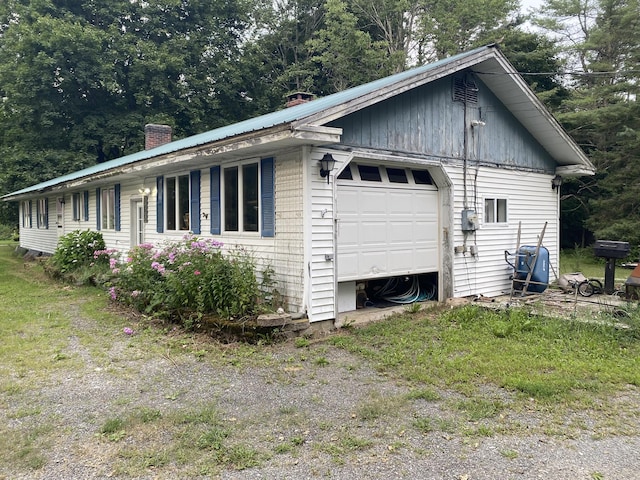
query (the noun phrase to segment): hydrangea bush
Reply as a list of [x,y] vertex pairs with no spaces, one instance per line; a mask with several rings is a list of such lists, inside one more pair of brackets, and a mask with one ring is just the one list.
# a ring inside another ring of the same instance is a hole
[[192,236],[186,236],[180,241],[167,243],[157,248],[150,244],[135,246],[121,262],[116,254],[111,256],[110,267],[113,274],[111,287],[109,293],[112,299],[132,306],[140,311],[162,317],[180,320],[187,325],[206,314],[212,313],[225,318],[241,318],[256,313],[264,304],[260,283],[257,278],[255,260],[246,250],[238,248],[222,254],[221,249],[222,244],[212,239],[202,239]]
[[[75,230],[59,238],[56,250],[50,260],[48,268],[48,272],[57,277],[63,277],[68,274],[83,268],[99,264],[105,265],[109,258],[109,253],[105,251],[105,244],[101,232]],[[95,256],[96,251],[104,252],[104,255]]]

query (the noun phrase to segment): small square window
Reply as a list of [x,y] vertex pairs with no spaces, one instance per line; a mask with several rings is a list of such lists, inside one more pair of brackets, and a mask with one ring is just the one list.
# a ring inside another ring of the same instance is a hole
[[499,198],[486,198],[484,203],[485,207],[484,218],[485,223],[507,223],[507,199]]

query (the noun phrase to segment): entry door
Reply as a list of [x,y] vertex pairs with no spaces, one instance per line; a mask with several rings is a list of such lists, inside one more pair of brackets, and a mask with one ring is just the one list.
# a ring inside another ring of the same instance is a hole
[[132,247],[140,244],[144,243],[144,204],[142,200],[132,200],[131,217]]
[[58,237],[64,236],[64,207],[65,205],[63,197],[58,197],[56,203],[56,221],[57,233]]

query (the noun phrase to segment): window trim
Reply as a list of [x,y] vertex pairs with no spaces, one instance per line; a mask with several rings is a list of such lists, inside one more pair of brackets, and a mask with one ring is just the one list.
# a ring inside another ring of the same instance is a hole
[[49,229],[48,222],[48,198],[44,197],[46,198],[41,198],[37,199],[36,207],[36,211],[37,229]]
[[[483,216],[483,224],[490,226],[501,226],[508,225],[509,217],[509,205],[508,198],[504,197],[485,197],[483,203],[484,207]],[[492,218],[488,217],[489,210],[487,202],[491,202]],[[500,206],[501,202],[503,205],[503,215]]]
[[72,202],[72,221],[80,221],[81,217],[82,201],[81,203],[80,193],[76,192],[71,194]]
[[22,202],[22,228],[32,228],[32,200],[26,200]]
[[[262,168],[264,168],[260,158],[250,158],[242,161],[222,166],[220,180],[221,216],[221,232],[234,235],[240,234],[245,235],[261,235],[263,220],[263,212],[262,214],[263,202],[262,193],[263,187],[261,179],[263,178]],[[255,200],[257,203],[257,221],[256,230],[245,230],[245,185],[244,181],[245,167],[255,165],[257,169],[256,182],[256,191]],[[227,176],[227,171],[234,169],[237,173],[236,198],[237,213],[237,230],[227,230],[227,186],[226,182]]]

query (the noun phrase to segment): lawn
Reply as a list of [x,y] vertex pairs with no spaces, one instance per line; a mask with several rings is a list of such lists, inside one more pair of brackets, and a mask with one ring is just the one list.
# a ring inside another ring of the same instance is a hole
[[[640,313],[632,304],[623,318],[600,316],[596,322],[539,317],[524,307],[501,311],[474,305],[451,309],[441,305],[408,309],[402,314],[361,328],[346,328],[327,337],[286,340],[267,335],[258,342],[229,344],[141,316],[132,317],[110,306],[109,296],[101,289],[58,284],[47,278],[38,262],[26,264],[12,253],[13,246],[0,244],[0,404],[5,412],[0,430],[0,464],[14,466],[23,476],[51,465],[51,454],[59,444],[95,453],[111,473],[127,478],[150,474],[173,476],[217,475],[224,469],[260,468],[272,460],[307,458],[310,462],[327,454],[335,465],[347,464],[358,452],[379,449],[386,453],[404,449],[420,456],[423,448],[407,439],[415,434],[422,441],[430,435],[479,439],[501,434],[518,435],[536,433],[565,437],[584,431],[597,436],[639,435],[637,398],[640,385]],[[105,383],[91,383],[91,389],[122,387],[122,392],[109,390],[112,396],[86,397],[76,405],[81,429],[74,430],[60,403],[52,415],[37,396],[56,387],[54,379],[82,379],[101,378]],[[253,407],[245,410],[224,399],[235,390],[231,377],[243,378],[241,399]],[[141,372],[163,363],[162,374],[145,379]],[[345,396],[345,405],[335,404],[329,416],[322,406]],[[78,431],[88,432],[81,448],[72,442]],[[288,398],[304,398],[297,404],[289,404]],[[135,335],[127,338],[127,328],[135,329]],[[320,393],[340,385],[342,390]],[[589,418],[586,423],[566,419]],[[95,410],[85,411],[93,400]],[[528,424],[530,418],[537,419],[534,427]],[[271,401],[262,401],[272,391]],[[255,388],[257,400],[249,396]]]

